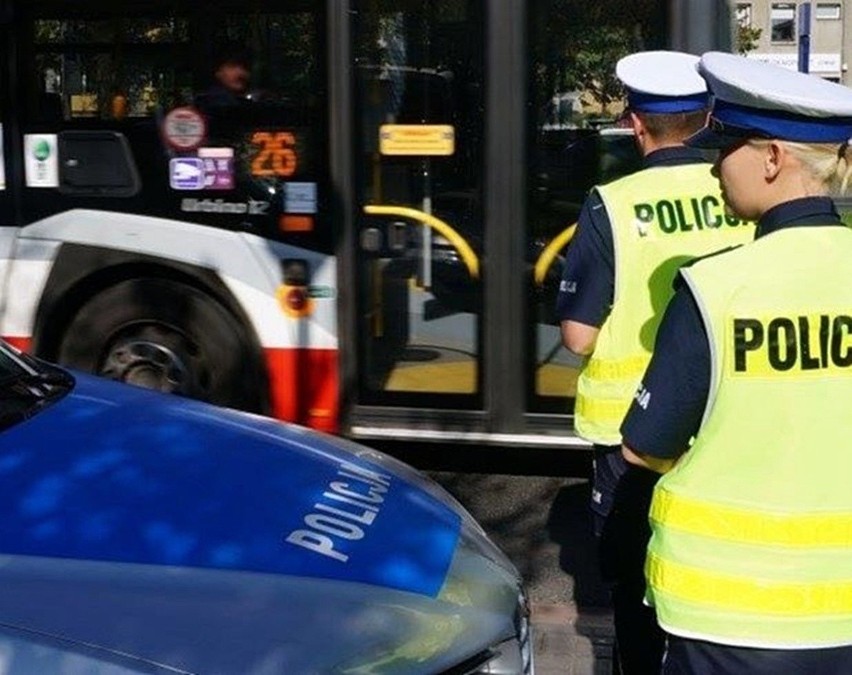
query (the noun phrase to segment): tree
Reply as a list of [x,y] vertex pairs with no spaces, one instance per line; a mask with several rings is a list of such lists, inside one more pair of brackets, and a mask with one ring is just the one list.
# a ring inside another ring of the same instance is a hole
[[604,108],[610,103],[623,97],[623,88],[615,73],[615,65],[619,59],[633,51],[634,37],[629,27],[605,26],[589,26],[582,34],[578,35],[566,60],[565,86],[569,90],[580,90],[585,92]]
[[623,97],[623,90],[615,75],[615,65],[620,58],[634,51],[645,49],[664,48],[666,24],[665,3],[652,0],[536,0],[533,4],[534,90],[537,96],[537,110],[547,110],[551,98],[570,92],[582,93],[586,101],[606,113],[609,105]]
[[737,23],[735,38],[735,46],[737,53],[744,55],[756,49],[762,33],[762,29],[740,22]]

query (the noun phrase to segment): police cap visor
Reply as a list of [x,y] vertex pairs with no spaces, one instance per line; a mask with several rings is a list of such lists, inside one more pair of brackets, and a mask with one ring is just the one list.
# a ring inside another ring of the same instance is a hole
[[684,141],[687,146],[706,149],[722,149],[739,144],[753,138],[769,138],[767,134],[762,133],[758,130],[727,123],[711,115],[705,127],[701,129]]

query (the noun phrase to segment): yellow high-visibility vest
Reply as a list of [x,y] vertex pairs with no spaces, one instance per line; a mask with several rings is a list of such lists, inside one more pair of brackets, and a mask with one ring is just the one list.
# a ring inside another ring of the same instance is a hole
[[731,645],[774,648],[811,648],[852,644],[852,412],[852,286],[849,282],[852,232],[845,227],[793,227],[771,233],[742,248],[698,262],[683,272],[700,308],[711,345],[712,377],[707,408],[694,444],[656,487],[651,512],[653,535],[646,564],[649,594],[663,628],[673,634]]
[[693,258],[753,240],[754,225],[726,215],[717,179],[711,177],[709,164],[697,164],[649,168],[596,189],[607,211],[612,228],[615,261],[614,302],[610,313],[600,330],[594,352],[582,369],[578,381],[575,409],[575,427],[581,437],[598,444],[612,445],[621,443],[619,428],[650,358],[658,326],[665,308],[672,295],[672,282],[679,267]]

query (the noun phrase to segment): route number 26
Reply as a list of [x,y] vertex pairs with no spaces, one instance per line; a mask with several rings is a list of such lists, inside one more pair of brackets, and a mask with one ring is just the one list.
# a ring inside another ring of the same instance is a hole
[[295,173],[297,166],[297,154],[295,149],[296,143],[294,135],[289,132],[254,132],[251,138],[251,143],[259,149],[251,163],[251,174],[256,177],[290,177]]

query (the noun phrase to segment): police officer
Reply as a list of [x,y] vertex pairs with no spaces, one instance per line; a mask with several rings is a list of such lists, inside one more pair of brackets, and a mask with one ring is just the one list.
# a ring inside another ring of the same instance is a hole
[[708,102],[706,84],[696,71],[697,57],[679,52],[652,51],[633,54],[617,62],[616,74],[626,88],[629,117],[644,164],[643,170],[592,190],[581,212],[576,236],[568,250],[557,305],[565,347],[578,354],[590,355],[579,376],[574,420],[578,434],[594,444],[595,464],[592,506],[596,535],[601,536],[600,554],[603,577],[611,583],[619,659],[624,674],[653,672],[659,668],[664,640],[651,610],[643,604],[644,588],[643,565],[649,530],[645,516],[657,474],[639,469],[629,471],[622,457],[619,427],[650,356],[659,319],[671,293],[671,284],[678,266],[687,260],[753,237],[753,227],[725,214],[718,185],[700,151],[684,147],[683,140],[705,124]]
[[729,54],[709,53],[701,58],[700,69],[716,99],[707,128],[687,141],[690,145],[720,149],[715,168],[728,208],[742,218],[758,219],[755,242],[688,265],[660,326],[653,358],[622,428],[627,461],[666,472],[655,489],[650,515],[653,532],[647,559],[648,596],[669,639],[663,673],[833,674],[852,673],[852,456],[852,286],[849,282],[852,230],[843,226],[828,194],[845,191],[852,176],[852,90],[820,79]]

